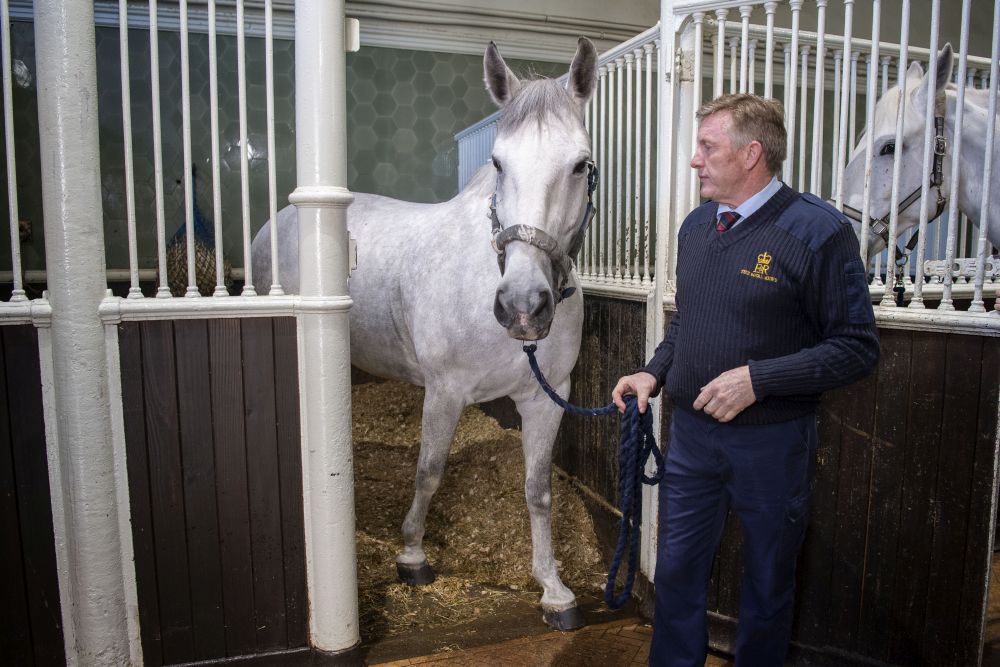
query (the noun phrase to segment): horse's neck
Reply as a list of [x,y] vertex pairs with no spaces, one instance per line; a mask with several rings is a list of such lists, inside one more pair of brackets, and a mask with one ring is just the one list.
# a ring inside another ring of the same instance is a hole
[[[985,165],[987,125],[987,91],[966,90],[963,122],[962,143],[959,169],[958,208],[970,218],[977,221],[982,219],[981,212]],[[993,148],[992,173],[990,186],[991,194],[991,207],[1000,205],[1000,145]],[[954,150],[954,137],[957,97],[952,90],[948,97],[948,106],[945,127],[945,134],[950,150]],[[1000,228],[1000,216],[988,216],[996,227]],[[1000,138],[1000,126],[996,135]],[[945,175],[950,179],[951,173]]]

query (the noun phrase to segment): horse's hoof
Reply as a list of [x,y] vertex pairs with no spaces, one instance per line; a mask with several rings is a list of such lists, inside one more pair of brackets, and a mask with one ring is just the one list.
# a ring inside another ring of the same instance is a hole
[[427,585],[435,582],[436,576],[433,570],[425,560],[422,563],[415,565],[397,562],[397,573],[401,582],[410,585]]
[[574,606],[563,610],[543,610],[543,619],[545,623],[554,629],[561,631],[573,631],[584,627],[586,623],[582,613],[578,606]]

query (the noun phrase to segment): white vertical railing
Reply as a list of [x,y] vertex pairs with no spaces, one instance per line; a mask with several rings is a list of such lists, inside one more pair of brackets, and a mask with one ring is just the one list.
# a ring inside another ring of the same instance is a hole
[[[921,194],[921,202],[926,201],[930,194],[930,177],[934,146],[934,104],[928,103],[925,108],[923,142],[923,162],[921,176],[922,189]],[[930,44],[930,50],[932,54],[937,52],[940,15],[940,0],[932,0],[932,6]],[[927,73],[926,95],[928,102],[934,98],[936,93],[937,65],[937,58],[931,56]],[[915,309],[924,308],[923,297],[923,282],[921,275],[914,283],[913,295],[909,307]],[[925,238],[928,221],[928,211],[922,205],[918,225],[918,233]],[[917,250],[916,266],[922,267],[926,256],[926,244],[921,244]]]
[[[949,183],[958,183],[964,144],[962,131],[964,126],[965,106],[961,101],[965,99],[966,87],[966,70],[968,66],[968,48],[970,15],[971,9],[970,0],[963,0],[961,17],[961,32],[957,78],[957,100],[954,124],[954,133],[951,138],[952,166]],[[958,220],[958,197],[953,197],[949,199],[948,218],[953,223],[949,225],[945,259],[947,267],[953,266],[956,254],[956,239],[959,225],[954,222]],[[951,310],[955,308],[953,298],[953,275],[951,270],[944,272],[943,280],[944,286],[941,302],[938,308],[942,310]]]
[[[819,194],[821,190],[821,183],[823,147],[823,130],[825,79],[826,39],[825,27],[827,0],[816,0],[817,8],[817,34],[813,113],[813,123],[810,183],[808,190],[814,194]],[[805,154],[804,145],[801,153]]]
[[186,238],[187,288],[185,297],[197,297],[199,293],[197,285],[196,256],[193,208],[194,204],[193,195],[190,93],[190,63],[189,32],[187,10],[187,0],[180,0],[180,28],[182,96],[181,100],[182,122],[183,167],[185,211],[184,216],[187,233]]
[[137,298],[142,296],[139,280],[136,226],[134,176],[133,161],[130,80],[128,33],[127,0],[119,0],[119,29],[121,92],[123,127],[125,182],[125,192],[130,281],[129,298]]
[[[209,0],[208,8],[209,28],[210,113],[212,190],[215,248],[216,283],[213,295],[218,297],[229,296],[225,285],[221,195],[218,85],[218,58],[216,12],[216,0]],[[277,276],[277,265],[272,270]]]
[[[1000,60],[1000,3],[997,3],[994,14],[989,75],[988,110],[987,119],[995,119],[997,114],[998,64]],[[983,299],[983,289],[988,244],[987,233],[988,224],[980,220],[977,256],[977,264],[974,285],[975,293],[969,309],[970,312],[985,312],[985,305]],[[988,184],[992,182],[993,164],[993,150],[986,150],[984,157],[983,183]],[[989,211],[992,197],[992,188],[983,186],[980,211],[983,212]],[[987,132],[984,146],[991,147],[995,145],[996,123],[987,123]],[[1000,314],[1000,308],[995,304],[994,313]]]
[[[269,220],[277,221],[277,203],[276,162],[274,158],[276,152],[275,139],[274,76],[273,19],[273,0],[266,0],[265,9],[266,32],[265,37],[266,99],[268,163],[268,184]],[[272,279],[269,291],[270,295],[279,296],[284,294],[279,275],[278,242],[278,233],[272,233],[270,237],[271,242],[270,246]],[[221,261],[217,258],[217,269]]]
[[10,302],[23,302],[27,300],[22,281],[22,274],[17,187],[11,73],[12,69],[11,56],[9,5],[8,0],[0,0],[0,21],[2,21],[2,73],[7,184],[7,188],[13,288]]
[[166,232],[163,175],[162,123],[160,101],[158,21],[158,9],[157,0],[149,0],[149,20],[151,96],[154,158],[154,181],[155,195],[158,282],[157,298],[167,298],[171,296],[168,284],[166,257]]

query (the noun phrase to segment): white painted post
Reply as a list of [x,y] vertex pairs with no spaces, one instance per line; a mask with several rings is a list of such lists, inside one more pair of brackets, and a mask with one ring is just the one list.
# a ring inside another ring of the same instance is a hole
[[[654,286],[647,301],[646,358],[650,358],[656,345],[662,340],[664,331],[664,298],[672,285],[673,262],[667,257],[674,252],[671,232],[674,227],[670,219],[671,203],[673,199],[672,178],[674,153],[672,145],[673,140],[675,101],[674,91],[675,21],[673,9],[674,0],[660,0],[660,37],[656,41],[658,54],[656,91],[657,95],[656,206],[656,236]],[[642,494],[643,516],[641,530],[640,569],[651,582],[655,576],[658,516],[658,487],[643,485]],[[660,427],[660,397],[651,401],[654,418],[654,435],[662,441]],[[717,85],[721,78],[716,78]]]
[[48,293],[52,308],[51,330],[45,336],[51,343],[51,384],[43,389],[56,421],[47,424],[53,515],[67,663],[74,665],[117,665],[141,662],[135,618],[130,619],[127,589],[134,585],[133,562],[122,555],[131,552],[131,536],[119,520],[119,507],[127,507],[127,497],[123,503],[115,479],[126,464],[114,456],[109,377],[104,327],[97,311],[106,291],[104,241],[99,164],[96,60],[93,3],[89,0],[37,0],[34,4],[39,128]]
[[300,296],[296,303],[298,326],[307,583],[309,595],[310,644],[316,650],[352,658],[360,644],[355,545],[354,475],[352,455],[349,346],[349,311],[352,303],[348,295],[349,257],[346,210],[354,198],[346,187],[346,68],[344,0],[300,0],[295,6],[296,114],[297,186],[289,200],[298,207],[299,233]]

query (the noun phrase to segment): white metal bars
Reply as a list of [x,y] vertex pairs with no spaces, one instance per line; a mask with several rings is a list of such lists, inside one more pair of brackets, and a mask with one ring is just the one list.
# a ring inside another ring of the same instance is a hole
[[28,301],[23,285],[20,245],[20,233],[17,194],[17,187],[11,74],[12,70],[9,9],[8,0],[0,0],[0,21],[2,21],[2,38],[3,42],[2,57],[3,74],[2,75],[7,181],[7,190],[13,285],[10,302]]
[[658,26],[600,56],[598,72],[599,81],[593,98],[587,109],[587,125],[591,133],[594,159],[601,173],[601,180],[594,198],[599,213],[588,232],[579,259],[581,277],[585,282],[627,288],[647,289],[652,283],[652,213],[655,209],[655,184],[652,179],[655,168],[656,110],[654,101],[659,92],[654,75],[658,58],[656,39]]
[[[159,29],[157,0],[149,0],[146,14],[121,0],[119,10],[123,136],[125,143],[124,171],[126,180],[124,191],[128,221],[129,297],[142,297],[138,280],[157,280],[156,297],[170,297],[170,270],[173,265],[167,255],[170,226],[184,226],[176,238],[184,237],[185,296],[194,297],[209,293],[217,297],[228,296],[229,267],[225,257],[224,238],[228,236],[224,220],[241,220],[244,266],[231,271],[233,276],[244,278],[243,296],[256,295],[249,265],[251,232],[266,219],[275,215],[278,204],[274,98],[274,22],[273,0],[266,0],[259,16],[248,16],[242,0],[220,11],[215,0],[193,6],[186,0],[178,3],[180,97],[161,100],[161,35]],[[128,56],[128,17],[148,20],[152,142],[153,202],[146,202],[154,213],[156,230],[153,234],[136,227],[136,201],[133,183],[136,157],[130,148],[133,140],[131,90]],[[214,292],[199,289],[198,273],[203,270],[193,212],[199,202],[194,200],[193,165],[202,159],[211,166],[212,229],[205,229],[214,244]],[[266,145],[252,146],[252,131],[247,118],[247,30],[250,25],[261,28],[260,42],[264,52],[262,76],[266,100]],[[239,162],[230,161],[230,171],[239,171],[239,215],[223,206],[224,183],[219,168],[225,160],[220,151],[220,108],[222,104],[239,107],[240,125],[238,142]],[[183,148],[183,183],[184,211],[175,217],[169,213],[165,204],[164,139]],[[226,51],[219,45],[219,35],[235,36],[237,55],[235,63],[227,61],[228,70],[220,76],[234,76],[240,99],[235,103],[229,99],[220,100],[219,54]],[[267,217],[250,207],[250,158],[257,164],[267,161]],[[192,71],[201,73],[208,64],[208,98],[192,100],[191,83]],[[142,243],[151,236],[155,236],[156,269],[143,265]],[[190,59],[205,52],[204,48],[192,49],[191,39],[204,39],[207,32],[207,63]],[[277,271],[272,272],[271,295],[283,295]],[[192,117],[192,104],[209,106],[210,113]],[[210,154],[202,156],[201,136],[211,140]],[[109,269],[109,279],[118,279],[121,272]],[[272,248],[272,264],[276,265],[276,248]],[[199,138],[197,146],[192,146],[195,130]],[[198,122],[212,127],[199,127]]]

